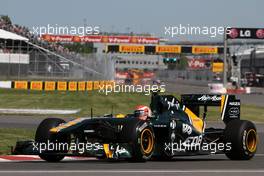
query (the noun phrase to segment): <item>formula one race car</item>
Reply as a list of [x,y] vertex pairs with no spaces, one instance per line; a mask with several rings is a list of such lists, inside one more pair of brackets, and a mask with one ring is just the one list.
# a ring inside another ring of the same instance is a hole
[[[110,115],[99,117],[80,118],[67,122],[61,119],[55,118],[48,118],[42,121],[37,129],[34,142],[18,142],[13,152],[16,154],[37,154],[44,160],[51,162],[57,162],[61,160],[66,156],[93,156],[102,159],[124,159],[136,161],[144,161],[152,159],[165,160],[171,159],[175,156],[225,153],[227,157],[233,160],[247,160],[253,157],[257,149],[257,133],[255,125],[251,122],[246,120],[240,120],[240,101],[233,95],[186,94],[181,96],[181,101],[171,95],[164,95],[154,92],[151,97],[151,101],[150,108],[153,114],[144,120],[138,118],[137,113],[124,115],[123,117]],[[225,127],[223,128],[206,128],[206,115],[208,106],[219,106],[221,111],[221,118]],[[200,118],[200,111],[203,107],[203,116]]]

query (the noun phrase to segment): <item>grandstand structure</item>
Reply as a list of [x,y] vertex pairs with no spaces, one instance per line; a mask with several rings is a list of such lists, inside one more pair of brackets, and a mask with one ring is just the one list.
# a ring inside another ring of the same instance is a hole
[[[183,79],[211,81],[222,81],[223,70],[214,72],[213,68],[214,62],[222,61],[223,55],[223,41],[215,42],[176,42],[168,41],[146,34],[115,34],[103,33],[99,35],[78,36],[62,35],[45,35],[39,36],[32,34],[28,28],[13,24],[8,20],[0,18],[0,75],[1,79],[47,79],[92,80],[114,80],[118,71],[121,76],[123,71],[133,70],[136,74],[137,70],[154,72],[162,79]],[[230,41],[227,49],[228,57],[228,70],[227,75],[230,81],[234,81],[240,83],[247,73],[251,73],[258,77],[260,87],[264,85],[263,41],[246,40],[248,41]],[[64,44],[75,43],[92,43],[93,48],[93,52],[88,54],[78,53],[69,50]],[[175,69],[175,63],[183,57],[187,60],[188,66],[183,69]],[[164,59],[174,60],[175,62],[164,62]],[[131,76],[131,73],[126,74]]]
[[29,29],[18,25],[14,25],[10,22],[4,20],[0,17],[0,71],[1,79],[60,79],[95,80],[112,80],[114,77],[114,61],[105,54],[94,53],[83,55],[73,52],[71,52],[58,43],[49,43],[43,40],[38,36],[36,36],[29,31]]
[[[147,53],[132,53],[134,52],[128,53],[112,52],[108,52],[107,53],[106,48],[110,46],[109,44],[105,45],[106,44],[96,44],[93,46],[97,48],[97,52],[106,53],[114,62],[114,68],[117,70],[127,70],[131,69],[148,70],[154,71],[157,70],[163,70],[167,68],[167,67],[163,62],[163,57],[160,55],[151,54]],[[129,46],[131,45],[127,45],[125,46]],[[145,45],[143,46],[147,46],[149,45]]]

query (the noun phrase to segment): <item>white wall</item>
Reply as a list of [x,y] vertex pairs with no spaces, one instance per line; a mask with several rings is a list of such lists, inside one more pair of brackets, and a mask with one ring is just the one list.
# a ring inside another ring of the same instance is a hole
[[4,63],[19,64],[19,63],[22,64],[29,64],[29,54],[15,54],[11,53],[13,54],[9,53],[0,53],[0,63]]

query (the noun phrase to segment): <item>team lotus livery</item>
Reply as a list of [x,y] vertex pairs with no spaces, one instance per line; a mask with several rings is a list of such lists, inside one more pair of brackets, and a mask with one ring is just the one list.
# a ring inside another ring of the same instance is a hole
[[[35,141],[19,141],[13,151],[14,154],[37,154],[44,160],[51,162],[57,162],[61,160],[66,156],[93,156],[99,159],[122,160],[140,161],[153,160],[168,160],[178,156],[204,155],[223,153],[229,158],[233,160],[247,160],[252,158],[256,152],[258,139],[255,125],[251,122],[246,120],[240,120],[240,101],[233,95],[188,94],[182,95],[180,100],[171,95],[163,95],[157,92],[153,92],[151,98],[150,108],[143,106],[138,106],[134,113],[125,115],[120,114],[116,115],[107,115],[100,117],[78,118],[66,123],[63,119],[53,118],[48,118],[42,121],[36,130]],[[206,127],[207,109],[212,106],[218,106],[220,110],[221,118],[223,122],[223,128]],[[199,113],[202,109],[203,113]]]

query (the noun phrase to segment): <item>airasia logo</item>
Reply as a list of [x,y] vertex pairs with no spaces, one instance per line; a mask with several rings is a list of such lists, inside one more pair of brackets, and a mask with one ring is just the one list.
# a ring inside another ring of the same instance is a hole
[[257,39],[258,38],[263,39],[264,37],[264,29],[258,29],[256,32]]

